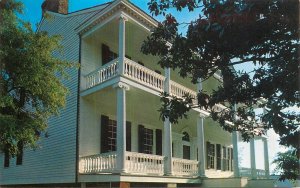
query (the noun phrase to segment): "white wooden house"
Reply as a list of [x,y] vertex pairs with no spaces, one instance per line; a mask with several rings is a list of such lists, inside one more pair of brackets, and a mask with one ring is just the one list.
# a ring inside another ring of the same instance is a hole
[[[183,79],[178,75],[176,70],[163,69],[157,64],[158,58],[153,56],[146,56],[140,52],[141,44],[157,25],[157,21],[127,0],[119,0],[71,13],[67,13],[68,0],[48,0],[44,10],[51,18],[41,20],[39,31],[46,31],[51,35],[61,35],[64,52],[60,57],[71,62],[80,62],[80,69],[68,69],[71,79],[63,82],[70,90],[66,108],[62,110],[60,116],[49,119],[48,138],[41,138],[40,148],[34,151],[27,149],[23,152],[21,164],[16,165],[16,159],[8,159],[5,154],[0,154],[0,161],[4,163],[0,167],[0,185],[35,185],[69,187],[112,186],[126,187],[135,186],[188,186],[193,184],[202,187],[232,187],[253,186],[258,181],[268,177],[269,171],[268,163],[267,140],[263,138],[265,145],[264,158],[266,166],[264,170],[255,169],[255,157],[251,157],[252,169],[240,169],[238,164],[238,136],[236,132],[231,134],[225,131],[209,118],[209,111],[194,109],[189,113],[188,119],[180,120],[178,124],[172,126],[168,120],[164,122],[159,119],[160,93],[164,91],[181,98],[186,92],[195,97],[201,87],[208,91],[217,87],[221,78],[217,75],[205,82],[194,85],[187,79]],[[254,142],[251,141],[251,155],[255,156]],[[216,108],[226,108],[220,104]],[[57,6],[49,6],[55,2]]]

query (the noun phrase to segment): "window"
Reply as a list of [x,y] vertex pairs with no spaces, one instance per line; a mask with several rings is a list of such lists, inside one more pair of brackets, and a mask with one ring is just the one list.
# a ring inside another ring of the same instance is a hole
[[[100,149],[101,153],[111,152],[112,151],[116,151],[116,147],[117,129],[117,122],[114,120],[108,118],[110,117],[103,115],[101,115],[101,147]],[[126,151],[131,151],[131,122],[127,121],[126,122]]]
[[183,159],[190,159],[190,138],[188,133],[187,132],[183,132],[183,138],[182,136],[183,146]]
[[207,142],[207,166],[208,169],[214,169],[215,165],[214,166],[215,160],[215,146],[214,144],[210,144],[210,142]]
[[156,129],[155,134],[156,132],[156,155],[162,155],[162,130],[160,129]]
[[112,52],[108,46],[104,44],[102,44],[102,65],[103,65],[113,60],[114,59],[115,59],[119,56],[116,53]]
[[190,138],[188,133],[187,132],[183,132],[183,135],[182,140],[185,141],[190,142]]
[[152,154],[153,142],[153,130],[151,129],[144,128],[144,153],[151,154]]
[[23,159],[23,142],[21,141],[19,141],[17,145],[18,149],[18,153],[16,157],[16,165],[22,165]]
[[4,167],[9,167],[10,161],[10,156],[8,148],[9,147],[5,147],[4,154]]
[[146,128],[142,125],[139,125],[138,128],[138,140],[139,144],[138,151],[141,153],[152,154],[153,152],[153,130],[151,129]]
[[183,159],[188,159],[189,161],[190,157],[190,146],[184,145],[183,146]]
[[109,119],[108,130],[108,138],[107,136],[108,140],[108,147],[109,151],[116,151],[116,140],[117,128],[117,124],[115,120],[113,120]]

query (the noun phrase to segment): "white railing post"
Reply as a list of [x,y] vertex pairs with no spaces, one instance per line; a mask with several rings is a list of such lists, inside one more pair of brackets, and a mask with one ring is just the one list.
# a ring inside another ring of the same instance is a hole
[[113,87],[117,89],[117,158],[118,156],[117,164],[117,168],[120,172],[124,172],[126,171],[125,167],[125,163],[126,159],[125,160],[126,144],[126,94],[126,90],[129,90],[129,86],[121,82],[119,82]]
[[127,18],[123,15],[121,13],[119,20],[119,50],[119,74],[122,75],[124,74],[124,67],[125,51],[125,34],[126,30],[125,27],[125,23],[127,20]]
[[255,141],[253,137],[251,140],[250,138],[250,152],[251,168],[251,175],[253,179],[257,179],[256,163],[255,156]]

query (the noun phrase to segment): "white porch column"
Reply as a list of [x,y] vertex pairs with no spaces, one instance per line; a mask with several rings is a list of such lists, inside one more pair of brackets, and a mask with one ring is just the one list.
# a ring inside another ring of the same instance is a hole
[[250,152],[251,168],[251,175],[253,179],[256,179],[257,178],[256,167],[255,152],[255,140],[253,137],[250,141]]
[[265,177],[268,178],[269,178],[269,172],[270,174],[269,169],[269,162],[268,147],[268,143],[267,138],[262,138],[262,139],[264,146],[264,159],[265,173]]
[[117,168],[121,173],[126,171],[125,166],[125,161],[126,143],[126,94],[126,90],[129,90],[129,86],[121,82],[119,82],[114,86],[117,90]]
[[[165,163],[164,168],[165,166],[165,175],[172,175],[173,173],[172,153],[172,129],[171,124],[169,120],[169,118],[166,118],[164,122],[164,145],[163,143],[164,149]],[[165,78],[166,76],[165,82],[164,91],[168,93],[170,93],[170,68],[165,68]]]
[[232,137],[233,151],[233,165],[234,177],[240,177],[239,166],[238,151],[238,133],[237,131],[233,131],[232,133]]
[[[238,133],[237,131],[233,131],[232,134],[233,153],[233,165],[234,177],[240,177],[239,165],[238,150]],[[235,114],[237,110],[236,104],[235,103],[234,108]],[[236,114],[234,116],[234,121],[236,121]]]
[[165,163],[164,168],[165,166],[165,175],[172,175],[173,173],[172,153],[172,131],[171,124],[168,118],[166,118],[164,122],[164,149]]
[[125,23],[128,19],[123,15],[121,13],[119,20],[119,50],[118,48],[119,56],[119,74],[123,74],[124,72],[124,67],[125,51]]
[[203,121],[204,123],[204,117],[200,115],[201,116],[197,117],[197,139],[198,155],[198,159],[199,163],[198,164],[198,173],[200,177],[205,177],[205,157],[204,134],[204,127]]

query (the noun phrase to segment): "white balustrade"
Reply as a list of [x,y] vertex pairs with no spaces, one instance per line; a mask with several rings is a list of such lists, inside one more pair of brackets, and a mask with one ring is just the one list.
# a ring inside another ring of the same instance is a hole
[[129,59],[125,58],[124,65],[124,75],[129,78],[138,82],[154,89],[158,91],[162,92],[164,87],[164,83],[165,77],[157,73],[152,70],[145,67]]
[[86,89],[90,88],[103,82],[114,77],[118,74],[118,59],[115,59],[110,62],[104,65],[97,70],[92,72],[85,76],[86,84]]
[[194,160],[190,160],[177,158],[172,158],[173,164],[173,171],[174,175],[193,176],[197,176],[198,174],[198,161]]
[[162,156],[148,154],[132,152],[126,152],[125,156],[126,160],[126,171],[130,173],[148,174],[163,175],[164,171],[163,167],[164,165],[164,157]]
[[184,87],[184,86],[173,81],[170,81],[171,95],[175,96],[179,98],[181,98],[186,95],[188,94],[194,99],[193,102],[194,103],[198,102],[197,101],[197,92],[194,91],[186,87]]
[[79,172],[82,173],[91,173],[110,172],[114,172],[112,171],[116,170],[116,163],[117,157],[116,152],[108,152],[110,153],[105,153],[101,154],[88,156],[82,157],[80,158],[79,167]]
[[[251,178],[252,176],[251,172],[251,168],[240,168],[240,175],[243,177],[247,177]],[[260,169],[256,169],[257,178],[266,178],[266,174],[265,170]]]

